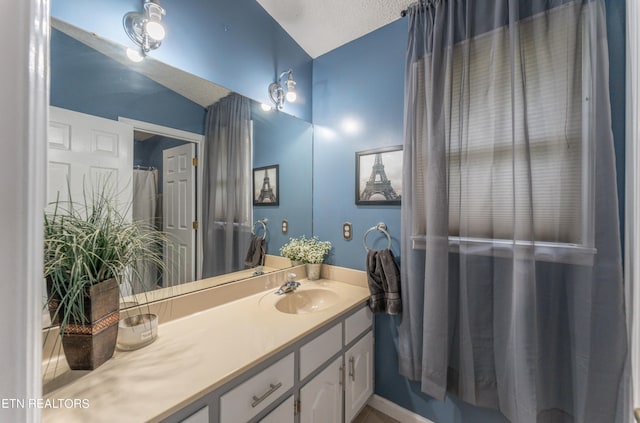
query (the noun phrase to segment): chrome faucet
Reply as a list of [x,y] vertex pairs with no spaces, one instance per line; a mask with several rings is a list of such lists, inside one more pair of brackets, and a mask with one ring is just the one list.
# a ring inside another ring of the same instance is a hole
[[300,283],[295,281],[295,277],[298,276],[294,273],[287,273],[287,280],[276,292],[277,295],[282,295],[287,293],[294,292],[300,285]]

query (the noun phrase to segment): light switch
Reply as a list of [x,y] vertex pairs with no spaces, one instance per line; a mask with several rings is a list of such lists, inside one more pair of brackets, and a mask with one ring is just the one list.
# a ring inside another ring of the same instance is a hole
[[342,225],[342,233],[343,239],[348,240],[346,241],[352,240],[352,224],[349,222],[344,222]]
[[288,221],[285,219],[283,219],[281,224],[281,228],[282,234],[286,234],[285,235],[288,233]]

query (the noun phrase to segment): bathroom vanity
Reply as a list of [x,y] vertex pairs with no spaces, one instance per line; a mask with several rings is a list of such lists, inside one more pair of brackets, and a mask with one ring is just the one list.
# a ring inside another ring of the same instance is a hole
[[239,423],[243,422],[312,423],[318,421],[350,422],[365,404],[373,392],[373,343],[372,316],[365,303],[369,294],[363,272],[326,266],[319,281],[301,280],[301,286],[293,293],[276,296],[275,291],[285,279],[285,270],[238,283],[262,287],[260,291],[236,298],[217,306],[192,313],[160,325],[158,340],[139,351],[119,352],[101,367],[49,393],[47,399],[75,398],[88,400],[88,408],[43,409],[43,422],[134,422]]
[[249,422],[272,423],[293,423],[297,421],[311,423],[319,421],[351,422],[373,393],[373,340],[371,312],[365,306],[324,326],[265,362],[254,367],[208,396],[196,401],[168,418],[163,422],[198,423],[212,422],[228,423]]

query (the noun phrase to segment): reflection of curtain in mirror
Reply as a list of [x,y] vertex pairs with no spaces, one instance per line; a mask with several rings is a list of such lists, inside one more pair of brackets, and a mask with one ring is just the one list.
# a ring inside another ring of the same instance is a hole
[[248,99],[236,94],[231,94],[207,108],[205,140],[203,158],[203,254],[203,277],[210,277],[243,269],[243,260],[247,250],[251,231],[251,148],[250,125],[250,103]]
[[[133,169],[133,191],[132,216],[134,221],[141,221],[150,228],[157,229],[157,219],[158,177],[156,169],[150,170]],[[157,268],[154,264],[146,263],[141,263],[138,267],[138,271],[143,275],[142,282],[144,286],[140,287],[132,287],[134,293],[148,291],[156,288],[158,274],[157,273]]]

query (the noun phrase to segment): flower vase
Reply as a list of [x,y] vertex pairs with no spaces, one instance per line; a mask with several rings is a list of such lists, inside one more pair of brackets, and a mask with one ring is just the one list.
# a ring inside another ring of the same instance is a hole
[[304,264],[304,262],[302,261],[295,260],[291,260],[291,263],[292,267],[298,266]]
[[320,279],[320,276],[322,263],[307,263],[306,265],[307,279],[310,280],[316,280]]

